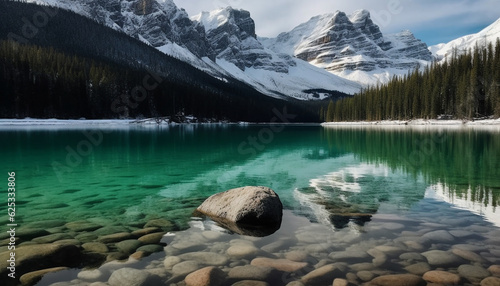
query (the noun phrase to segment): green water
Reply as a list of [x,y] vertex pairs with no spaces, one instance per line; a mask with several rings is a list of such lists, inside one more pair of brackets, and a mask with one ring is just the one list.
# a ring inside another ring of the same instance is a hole
[[[15,172],[16,186],[15,216],[17,245],[37,243],[48,234],[77,239],[78,244],[95,241],[104,235],[138,230],[159,219],[167,223],[159,227],[175,236],[164,236],[165,249],[135,264],[125,264],[138,269],[155,268],[168,280],[173,274],[162,265],[165,257],[182,254],[175,245],[186,243],[198,245],[198,250],[224,253],[234,239],[242,238],[260,248],[267,248],[275,242],[287,242],[272,252],[282,256],[293,250],[309,251],[308,267],[284,279],[279,285],[298,279],[310,271],[321,261],[371,264],[372,257],[368,254],[373,247],[393,245],[412,253],[422,234],[429,236],[417,251],[438,250],[450,251],[454,247],[472,249],[488,260],[482,264],[485,268],[500,263],[500,217],[497,210],[500,200],[500,128],[432,127],[330,127],[292,125],[288,126],[240,125],[122,126],[96,128],[38,127],[0,127],[0,169],[6,190],[9,172]],[[280,229],[270,236],[258,239],[239,236],[220,229],[213,222],[193,217],[193,210],[209,196],[215,193],[247,185],[261,185],[270,187],[278,193],[286,209]],[[37,285],[45,285],[77,279],[81,269],[72,269],[48,275]],[[391,273],[407,273],[406,266],[414,262],[401,259],[397,262],[375,267],[373,271],[387,271]],[[100,281],[106,282],[114,269],[125,266],[104,264],[100,269],[103,274]],[[0,224],[7,227],[9,217],[5,203],[0,206]],[[435,230],[453,234],[453,241],[443,241],[432,236]],[[222,234],[215,241],[204,238],[205,231],[214,229]],[[0,252],[6,251],[9,233],[0,233]],[[246,265],[250,260],[231,259],[233,265]]]
[[[317,126],[289,126],[273,130],[266,126],[213,125],[208,126],[143,127],[74,130],[45,128],[40,130],[4,128],[0,131],[1,169],[6,185],[8,172],[16,171],[16,221],[21,225],[35,221],[61,219],[68,221],[87,219],[99,220],[103,223],[139,226],[151,219],[161,217],[173,220],[179,229],[186,228],[193,209],[211,194],[233,188],[248,185],[262,185],[271,187],[279,194],[286,207],[314,221],[322,220],[315,210],[314,204],[325,206],[332,213],[353,212],[376,213],[380,205],[385,203],[400,209],[409,208],[424,197],[429,186],[438,184],[450,189],[449,196],[465,197],[468,193],[467,200],[495,208],[500,201],[500,133],[496,130],[476,130],[472,129],[442,130],[423,128],[397,129],[357,128],[325,128]],[[7,224],[6,207],[2,205],[0,221]]]

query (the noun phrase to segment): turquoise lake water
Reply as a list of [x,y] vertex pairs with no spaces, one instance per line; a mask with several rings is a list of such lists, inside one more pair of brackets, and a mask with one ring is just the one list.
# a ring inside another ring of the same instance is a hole
[[[19,231],[32,228],[37,222],[61,220],[65,222],[86,221],[105,227],[125,227],[130,230],[141,228],[149,221],[162,218],[173,223],[172,231],[188,231],[193,227],[192,211],[210,195],[233,188],[250,185],[268,186],[278,193],[290,218],[302,226],[311,224],[325,227],[334,233],[354,229],[373,238],[380,234],[368,231],[386,218],[399,216],[418,217],[430,216],[425,204],[431,202],[443,207],[434,209],[433,217],[471,216],[475,224],[497,231],[500,226],[500,132],[498,128],[374,127],[331,127],[290,125],[281,127],[262,125],[182,125],[176,126],[85,128],[72,129],[43,127],[38,129],[6,127],[0,129],[0,169],[6,186],[9,172],[16,172],[16,219]],[[0,207],[0,223],[5,226],[8,221],[6,203]],[[294,223],[285,220],[279,232],[280,237],[291,235],[287,230]],[[52,231],[66,231],[55,227]]]

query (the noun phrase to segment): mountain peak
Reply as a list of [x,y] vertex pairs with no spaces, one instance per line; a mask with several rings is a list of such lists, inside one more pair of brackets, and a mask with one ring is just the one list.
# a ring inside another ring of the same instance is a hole
[[460,53],[466,51],[470,49],[474,49],[476,45],[480,46],[487,45],[489,42],[494,44],[497,38],[500,38],[500,18],[495,21],[495,22],[483,29],[477,33],[464,36],[451,41],[447,43],[440,44],[429,47],[429,50],[433,52],[434,57],[439,60],[449,57],[453,56],[453,50],[456,50]]
[[364,9],[360,9],[353,12],[349,17],[350,21],[354,24],[360,23],[364,23],[369,20],[371,20],[370,13],[369,11]]
[[405,74],[409,70],[420,64],[420,60],[433,60],[424,43],[414,37],[411,32],[404,32],[396,35],[384,37],[378,26],[372,21],[369,10],[358,10],[348,16],[341,11],[311,18],[308,22],[301,24],[288,33],[283,33],[274,39],[266,39],[264,42],[267,47],[277,52],[289,53],[314,65],[327,70],[334,74],[365,84],[374,84],[388,81],[392,76],[395,70],[401,70],[400,74]]
[[256,38],[255,23],[251,16],[250,12],[245,10],[239,9],[235,9],[230,6],[222,8],[209,12],[203,12],[195,16],[191,17],[191,20],[201,23],[205,28],[206,32],[208,33],[219,28],[220,27],[228,24],[237,26],[237,29],[246,33],[251,37]]

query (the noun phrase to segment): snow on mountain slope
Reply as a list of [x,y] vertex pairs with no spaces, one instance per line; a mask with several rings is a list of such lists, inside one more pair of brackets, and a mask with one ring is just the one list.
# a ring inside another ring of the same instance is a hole
[[[115,29],[121,31],[150,45],[169,55],[186,62],[222,80],[235,77],[246,82],[265,94],[276,97],[290,96],[301,99],[315,99],[322,96],[309,90],[324,90],[323,95],[337,91],[353,94],[361,89],[360,85],[307,65],[289,55],[276,53],[264,47],[257,39],[255,33],[255,24],[248,11],[229,8],[208,12],[189,18],[185,10],[178,8],[172,0],[133,0],[129,1],[107,0],[27,0],[39,4],[50,5],[74,11]],[[241,72],[235,71],[230,65],[236,66]],[[300,77],[297,66],[303,69]]]
[[436,45],[429,47],[429,49],[437,60],[443,60],[444,58],[451,57],[455,48],[458,53],[462,53],[477,46],[484,46],[490,43],[495,43],[498,37],[500,39],[500,17],[498,20],[484,29],[477,33],[464,36],[449,42]]
[[[204,13],[191,17],[192,21],[200,23],[205,27],[208,40],[216,54],[218,64],[234,76],[250,84],[265,94],[281,97],[285,95],[304,100],[318,99],[336,91],[352,94],[360,90],[360,85],[341,78],[284,53],[277,53],[264,47],[255,35],[255,24],[248,11],[233,9],[230,7]],[[317,90],[324,90],[320,95]]]
[[372,85],[386,82],[395,74],[404,74],[420,65],[432,60],[431,54],[427,49],[426,44],[415,38],[411,31],[404,31],[399,34],[384,36],[377,25],[371,20],[369,11],[359,10],[349,16],[340,11],[311,18],[308,22],[301,24],[289,32],[280,34],[277,38],[270,39],[266,38],[261,39],[263,44],[274,51],[291,54],[312,64],[340,76],[360,83],[364,85]]

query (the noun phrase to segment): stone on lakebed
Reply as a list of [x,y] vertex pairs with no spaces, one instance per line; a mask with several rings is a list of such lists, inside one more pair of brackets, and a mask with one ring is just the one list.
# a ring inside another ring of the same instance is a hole
[[231,230],[241,234],[260,236],[266,235],[265,232],[261,232],[255,229],[264,228],[271,228],[277,230],[281,224],[283,206],[277,194],[269,188],[263,187],[249,186],[233,189],[213,195],[204,201],[197,209],[197,211],[207,216]]

